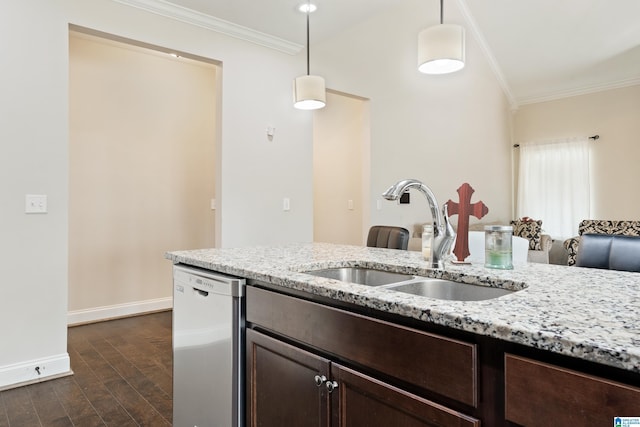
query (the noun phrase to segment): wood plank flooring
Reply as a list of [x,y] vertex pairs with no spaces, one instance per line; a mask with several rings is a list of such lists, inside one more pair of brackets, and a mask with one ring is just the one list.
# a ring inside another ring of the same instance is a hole
[[102,426],[150,426],[155,427],[172,426],[172,372],[171,311],[158,313],[74,327],[68,329],[68,350],[75,375],[0,392],[0,427],[48,427],[77,426],[81,427]]

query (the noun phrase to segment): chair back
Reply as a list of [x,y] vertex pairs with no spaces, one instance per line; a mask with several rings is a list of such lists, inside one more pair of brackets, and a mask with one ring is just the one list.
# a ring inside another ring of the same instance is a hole
[[580,240],[579,247],[575,266],[616,270],[626,271],[640,272],[640,237],[636,236],[613,235],[603,234],[583,234]]
[[402,227],[392,226],[372,226],[369,231],[367,241],[367,247],[373,247],[395,249],[407,250],[410,234],[408,230]]

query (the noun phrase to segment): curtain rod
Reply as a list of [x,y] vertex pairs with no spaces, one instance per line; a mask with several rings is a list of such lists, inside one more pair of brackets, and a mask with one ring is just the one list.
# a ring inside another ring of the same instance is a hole
[[[600,136],[596,134],[596,135],[591,136],[587,139],[591,139],[595,141],[599,139],[600,137]],[[513,147],[515,148],[519,148],[520,146],[520,144],[514,144]]]

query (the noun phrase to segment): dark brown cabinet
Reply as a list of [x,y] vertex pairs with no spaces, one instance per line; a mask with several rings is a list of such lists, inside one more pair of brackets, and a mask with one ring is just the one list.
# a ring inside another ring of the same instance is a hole
[[[290,426],[337,426],[346,427],[403,426],[407,427],[440,426],[478,426],[480,422],[464,413],[410,392],[397,385],[405,383],[473,409],[477,404],[476,345],[409,328],[293,297],[249,286],[247,290],[247,337],[246,389],[247,425],[253,427]],[[368,372],[379,372],[383,378],[398,379],[396,384],[373,376]],[[367,374],[355,366],[366,368]]]
[[390,376],[471,407],[476,407],[478,402],[477,348],[475,344],[465,342],[403,326],[324,305],[253,287],[247,287],[247,322],[322,351]]
[[251,330],[247,330],[247,377],[246,386],[247,425],[254,427],[310,426],[317,427],[328,425],[328,393],[324,381],[329,375],[329,361],[318,356]]
[[615,416],[633,417],[640,415],[640,375],[491,338],[466,334],[415,324],[408,326],[380,319],[371,314],[335,307],[324,301],[315,301],[249,285],[246,299],[247,327],[246,402],[248,427],[311,426],[368,427],[477,426],[482,425],[491,427],[572,425],[589,426],[610,425]]
[[481,425],[478,420],[407,392],[403,390],[338,364],[331,364],[331,379],[338,387],[331,396],[333,426],[354,427],[391,426],[413,427],[444,426],[472,427]]
[[247,371],[248,425],[253,427],[308,426],[374,427],[381,426],[425,427],[430,426],[453,426],[468,427],[479,426],[479,421],[349,368],[255,331],[247,330]]
[[548,426],[552,425],[573,426],[601,426],[612,425],[614,417],[635,416],[640,415],[640,389],[572,370],[514,355],[506,354],[505,359],[505,405],[506,419],[524,426]]

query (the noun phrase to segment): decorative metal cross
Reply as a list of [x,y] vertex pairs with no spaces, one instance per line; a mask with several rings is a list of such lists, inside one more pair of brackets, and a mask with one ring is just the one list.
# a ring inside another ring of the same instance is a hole
[[457,190],[459,197],[459,204],[449,199],[446,203],[450,215],[458,214],[458,223],[456,240],[453,252],[455,254],[458,261],[462,261],[470,255],[468,243],[469,216],[473,215],[476,219],[480,219],[488,213],[488,207],[481,201],[471,204],[471,197],[475,190],[467,183],[463,183]]

